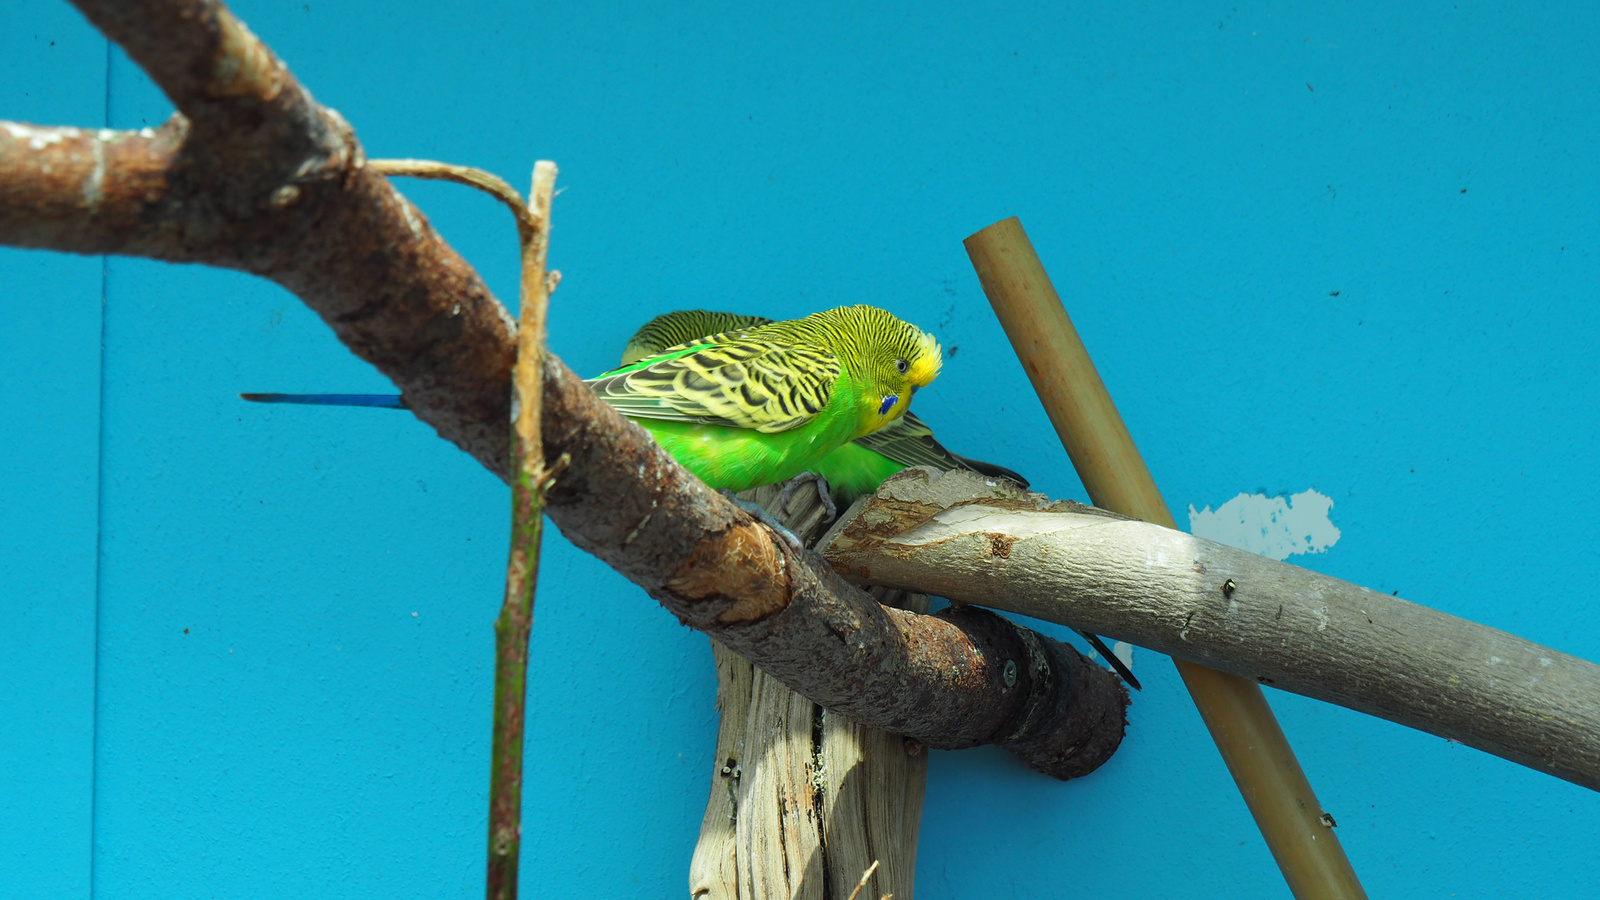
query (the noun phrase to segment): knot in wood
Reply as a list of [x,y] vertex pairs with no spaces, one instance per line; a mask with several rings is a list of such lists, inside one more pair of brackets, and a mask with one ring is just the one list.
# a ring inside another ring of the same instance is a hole
[[1020,538],[998,533],[989,533],[986,535],[989,545],[989,553],[990,557],[1010,558],[1012,547]]
[[730,625],[755,621],[787,608],[788,596],[784,557],[766,530],[750,522],[707,536],[699,541],[677,572],[663,583],[666,589],[688,599],[698,601],[726,599],[732,604],[716,617],[719,623]]

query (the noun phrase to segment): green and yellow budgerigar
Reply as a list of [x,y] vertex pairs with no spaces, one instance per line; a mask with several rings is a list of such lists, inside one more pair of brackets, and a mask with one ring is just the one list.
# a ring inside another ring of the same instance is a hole
[[[914,414],[907,412],[875,431],[859,437],[825,455],[807,470],[824,478],[836,504],[847,505],[859,497],[873,494],[884,479],[910,466],[927,465],[943,470],[962,468],[1010,479],[1027,488],[1028,482],[1010,469],[951,453],[935,439],[931,429]],[[663,352],[671,355],[673,349],[729,340],[748,334],[771,321],[762,317],[703,310],[685,310],[658,315],[631,337],[622,355],[624,367]],[[1079,629],[1079,633],[1130,687],[1140,690],[1140,683],[1128,667],[1097,635]]]
[[[585,381],[603,400],[646,429],[679,462],[712,487],[734,491],[786,481],[805,472],[821,474],[844,501],[873,492],[883,479],[910,465],[965,468],[1026,482],[1010,470],[952,454],[934,439],[931,429],[906,411],[915,392],[935,380],[943,361],[934,337],[878,308],[853,305],[787,321],[696,310],[665,314],[649,322],[629,341],[621,367]],[[245,399],[266,402],[406,408],[402,398],[391,395],[313,394],[244,394]],[[1096,637],[1084,635],[1134,688],[1138,682]]]
[[903,417],[914,393],[934,380],[943,362],[934,337],[874,306],[850,306],[817,313],[800,319],[770,322],[742,316],[734,328],[708,333],[700,322],[687,329],[699,333],[657,351],[671,336],[654,320],[631,342],[626,365],[586,382],[606,402],[645,428],[674,458],[712,487],[735,491],[786,480],[817,467],[836,449],[878,431]]
[[[865,305],[837,308],[786,322],[693,311],[658,317],[638,333],[624,356],[624,366],[585,381],[603,400],[646,429],[678,461],[712,487],[732,491],[781,482],[816,468],[833,450],[902,420],[915,391],[931,383],[943,365],[940,349],[934,337],[878,308]],[[240,396],[255,402],[407,408],[398,395],[248,393]]]
[[[964,468],[988,475],[1008,478],[1026,488],[1028,482],[1021,475],[1004,467],[951,453],[934,438],[932,430],[913,413],[907,412],[871,434],[864,435],[826,455],[809,470],[825,479],[835,503],[842,507],[874,492],[884,479],[909,466],[926,465],[946,470]],[[625,366],[675,347],[690,345],[717,335],[741,334],[773,321],[764,317],[705,310],[682,310],[659,315],[643,326],[629,339],[620,361]]]

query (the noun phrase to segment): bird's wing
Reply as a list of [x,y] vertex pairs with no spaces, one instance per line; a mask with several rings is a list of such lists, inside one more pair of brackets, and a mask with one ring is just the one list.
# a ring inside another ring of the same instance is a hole
[[668,353],[655,360],[606,374],[586,382],[605,402],[632,417],[724,425],[769,433],[787,431],[812,421],[828,403],[842,369],[837,357],[822,348],[763,340],[737,338]]
[[1029,488],[1030,481],[1015,471],[1000,465],[979,460],[957,454],[951,454],[963,467],[987,476],[1005,478],[1015,482],[1022,488]]
[[859,438],[854,442],[906,466],[926,465],[945,470],[963,468],[959,460],[936,440],[931,429],[918,417],[908,412],[876,431]]
[[968,469],[985,475],[1003,477],[1016,482],[1023,487],[1028,487],[1029,481],[1009,468],[951,453],[934,436],[929,426],[914,414],[908,412],[877,431],[857,439],[855,442],[905,466],[928,465],[944,470]]

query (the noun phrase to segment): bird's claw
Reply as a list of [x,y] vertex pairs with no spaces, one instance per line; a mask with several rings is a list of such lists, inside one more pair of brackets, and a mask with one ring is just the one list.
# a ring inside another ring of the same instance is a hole
[[821,524],[825,526],[830,524],[838,518],[838,509],[831,497],[831,490],[825,478],[817,472],[804,471],[790,479],[783,484],[779,499],[782,508],[787,511],[793,494],[801,485],[809,483],[814,487],[824,509],[824,516]]
[[718,491],[735,504],[772,530],[785,540],[797,554],[803,554],[805,550],[804,544],[797,535],[759,504],[739,498],[730,491]]

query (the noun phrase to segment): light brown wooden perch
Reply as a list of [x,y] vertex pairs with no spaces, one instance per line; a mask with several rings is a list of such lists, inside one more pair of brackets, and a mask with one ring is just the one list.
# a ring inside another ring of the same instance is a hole
[[836,526],[825,554],[839,572],[860,583],[898,587],[912,585],[944,597],[1089,629],[1275,687],[1366,712],[1456,741],[1600,791],[1600,666],[1504,632],[1322,574],[1153,524],[987,482],[979,475],[918,468],[898,474]]

